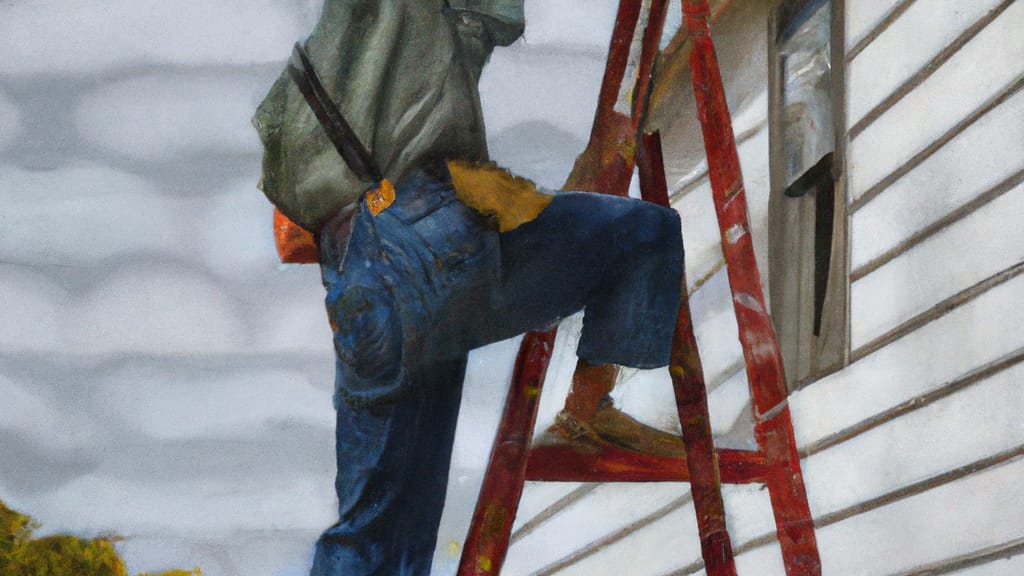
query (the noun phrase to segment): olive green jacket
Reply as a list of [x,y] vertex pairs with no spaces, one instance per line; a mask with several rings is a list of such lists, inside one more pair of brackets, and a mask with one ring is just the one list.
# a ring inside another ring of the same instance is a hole
[[[398,183],[412,168],[439,159],[487,160],[487,151],[477,83],[483,66],[495,45],[509,45],[521,35],[524,25],[522,0],[325,0],[320,20],[306,43],[306,50],[324,84],[352,128],[380,166],[386,178]],[[282,73],[252,119],[264,144],[263,172],[260,187],[280,211],[307,230],[315,230],[340,209],[356,200],[371,183],[360,181],[345,165],[287,73]]]

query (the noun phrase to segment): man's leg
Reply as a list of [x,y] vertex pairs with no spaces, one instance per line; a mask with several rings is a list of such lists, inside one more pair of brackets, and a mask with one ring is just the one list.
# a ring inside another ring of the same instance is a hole
[[612,363],[640,368],[653,368],[668,365],[675,320],[679,304],[683,257],[679,219],[674,210],[635,200],[587,193],[559,194],[536,219],[500,236],[502,270],[501,291],[487,321],[498,338],[537,328],[586,307],[578,356],[592,366]]
[[[312,576],[428,575],[443,507],[466,360],[466,349],[439,343],[433,319],[441,316],[453,285],[472,279],[484,256],[482,218],[461,206],[444,182],[419,172],[398,186],[396,203],[375,217],[360,206],[349,224],[330,223],[321,234],[322,270],[337,357],[336,406],[337,491],[339,502],[339,523],[326,531],[318,541]],[[497,258],[496,237],[492,232],[493,256]]]
[[504,290],[496,316],[508,332],[537,327],[586,307],[574,385],[559,420],[564,435],[594,434],[591,425],[598,427],[598,433],[627,447],[671,455],[681,454],[682,446],[678,438],[644,427],[611,408],[607,395],[615,385],[616,364],[647,368],[663,365],[668,361],[681,287],[682,247],[678,216],[674,211],[643,202],[593,194],[566,194],[558,196],[535,220],[501,236]]
[[429,573],[445,498],[451,452],[461,395],[465,364],[463,358],[435,364],[425,369],[397,400],[375,406],[354,408],[342,399],[337,400],[336,448],[338,469],[336,485],[339,501],[339,523],[324,532],[317,543],[312,576],[425,576]]

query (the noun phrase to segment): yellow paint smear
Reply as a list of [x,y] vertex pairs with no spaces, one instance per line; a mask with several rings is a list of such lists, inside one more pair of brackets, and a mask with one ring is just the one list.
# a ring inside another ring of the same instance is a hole
[[539,192],[535,184],[529,180],[516,176],[492,163],[476,164],[458,160],[448,161],[448,166],[457,198],[466,206],[491,219],[496,223],[499,232],[507,232],[535,219],[547,206],[552,200],[553,196]]

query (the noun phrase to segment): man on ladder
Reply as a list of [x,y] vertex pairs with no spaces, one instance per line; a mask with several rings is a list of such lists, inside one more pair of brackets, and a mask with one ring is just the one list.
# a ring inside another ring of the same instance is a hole
[[[587,421],[613,383],[611,364],[653,369],[668,363],[676,312],[679,306],[682,250],[678,216],[673,210],[634,200],[583,193],[548,194],[488,163],[476,81],[493,47],[512,43],[523,31],[522,0],[325,0],[321,20],[303,48],[260,106],[254,121],[265,146],[262,188],[281,212],[316,235],[335,347],[339,521],[318,540],[312,575],[428,575],[441,515],[467,352],[473,348],[550,324],[585,307],[586,313],[578,350],[577,395],[559,430],[589,435]],[[324,74],[322,87],[312,68]]]

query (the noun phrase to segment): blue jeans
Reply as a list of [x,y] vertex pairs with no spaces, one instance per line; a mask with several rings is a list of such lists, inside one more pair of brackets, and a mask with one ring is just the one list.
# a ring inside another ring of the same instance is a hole
[[335,218],[320,234],[321,262],[337,357],[336,393],[339,523],[327,530],[318,541],[312,574],[316,576],[429,575],[444,498],[468,350],[551,324],[579,310],[586,309],[577,355],[593,365],[610,363],[641,368],[666,366],[680,297],[683,256],[679,217],[673,210],[630,199],[584,193],[559,193],[536,219],[501,235],[490,228],[486,219],[459,203],[444,168],[435,173],[417,172],[398,186],[395,203],[375,217],[360,203],[351,219]]

